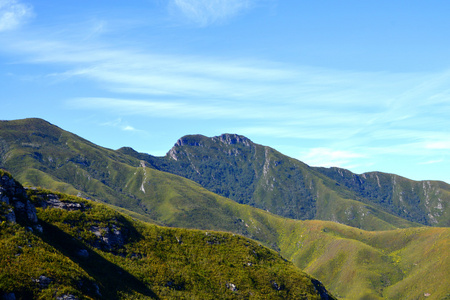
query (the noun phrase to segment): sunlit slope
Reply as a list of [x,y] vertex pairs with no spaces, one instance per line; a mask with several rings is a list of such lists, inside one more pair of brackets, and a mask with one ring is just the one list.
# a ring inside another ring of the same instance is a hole
[[[448,273],[450,268],[448,254],[450,228],[433,228],[429,227],[411,228],[388,231],[365,231],[333,222],[317,221],[302,221],[286,219],[264,211],[223,198],[201,188],[196,184],[176,176],[151,169],[146,170],[145,196],[141,194],[142,203],[154,219],[171,226],[223,230],[239,233],[257,240],[278,251],[302,269],[321,280],[335,294],[346,299],[404,299],[402,295],[410,294],[412,298],[428,293],[432,294],[429,299],[441,299],[448,291],[445,283],[450,283]],[[426,258],[430,251],[440,255]],[[137,180],[134,189],[142,188]],[[423,260],[417,260],[416,255],[420,256]],[[425,280],[420,279],[421,275],[426,276]]]
[[[167,225],[181,227],[224,230],[239,233],[260,241],[278,251],[298,266],[325,283],[334,294],[347,299],[365,299],[369,298],[404,299],[401,295],[410,294],[412,298],[428,293],[434,294],[431,299],[439,299],[448,292],[444,283],[450,283],[448,273],[450,269],[448,254],[449,228],[420,227],[388,231],[365,231],[333,222],[317,221],[299,221],[286,219],[262,210],[239,204],[200,188],[195,184],[181,180],[178,186],[173,185],[171,180],[148,180],[155,185],[144,185],[146,191],[151,190],[158,195],[157,199],[167,199],[158,203],[154,199],[141,202],[156,214],[151,217]],[[159,174],[154,169],[146,173],[150,179],[153,172]],[[430,250],[438,255],[426,258]],[[422,257],[421,261],[417,260],[416,255]],[[425,280],[420,279],[422,275],[427,276]],[[162,176],[173,177],[170,173]],[[196,201],[189,201],[190,196]]]
[[[135,157],[121,151],[114,151],[97,146],[41,120],[30,120],[1,123],[1,164],[27,184],[60,190],[116,205],[134,217],[164,225],[179,227],[220,230],[237,233],[253,238],[281,253],[328,285],[331,291],[349,299],[359,299],[400,295],[407,291],[416,295],[425,293],[421,287],[420,273],[435,275],[436,281],[445,287],[449,285],[447,249],[443,247],[438,266],[426,264],[415,270],[402,269],[400,262],[413,263],[408,256],[399,262],[393,251],[404,249],[401,254],[417,247],[417,253],[425,253],[429,243],[412,244],[413,240],[407,241],[394,250],[382,243],[372,245],[365,236],[383,236],[384,232],[377,233],[364,231],[331,222],[310,221],[304,222],[285,219],[274,214],[246,205],[242,205],[206,190],[196,183],[181,177],[151,168],[150,162],[139,157]],[[385,212],[372,203],[352,200],[349,191],[319,172],[313,182],[318,198],[318,217],[336,221],[343,220],[356,226],[369,229],[393,229],[417,225]],[[417,228],[418,232],[428,232],[430,239],[436,239],[438,245],[448,244],[448,231],[444,230],[445,234],[437,235],[439,228]],[[444,293],[441,287],[436,287],[431,297]],[[380,240],[396,244],[396,239],[391,236]],[[371,259],[359,260],[354,257],[368,255]],[[416,229],[407,229],[410,234],[415,235]]]
[[140,166],[139,160],[96,145],[73,134],[63,130],[41,119],[24,119],[26,120],[6,121],[0,122],[0,166],[10,172],[14,177],[25,185],[39,186],[75,195],[94,198],[98,200],[132,209],[139,210],[139,202],[136,196],[122,192],[131,178],[135,178],[136,168]]
[[[201,187],[188,180],[156,171],[150,156],[139,157],[134,151],[115,151],[98,146],[75,135],[40,119],[27,119],[23,120],[0,122],[0,149],[1,157],[0,166],[8,170],[19,180],[27,185],[39,186],[95,199],[131,210],[163,223],[169,214],[164,208],[171,206],[178,214],[176,200],[200,206],[197,194],[205,195],[204,191],[197,191]],[[370,230],[382,230],[409,227],[417,225],[388,213],[375,204],[353,200],[353,194],[344,188],[336,186],[335,182],[320,173],[314,174],[309,167],[295,160],[286,157],[272,149],[249,143],[253,150],[239,159],[240,164],[230,168],[227,172],[246,173],[250,174],[256,167],[258,180],[254,182],[254,193],[262,201],[246,203],[284,216],[288,211],[295,217],[315,218],[340,222],[345,224]],[[219,208],[207,204],[212,201],[205,198],[205,205],[190,213],[209,215],[213,223],[216,218],[214,210]],[[245,190],[245,184],[249,184],[248,190],[252,191],[252,184],[241,180],[234,180],[237,192]],[[220,149],[210,148],[210,155],[232,151],[232,148]],[[213,165],[209,167],[205,165],[201,170],[212,176]],[[243,166],[244,160],[248,160],[246,170]],[[188,222],[197,222],[193,216],[185,216],[193,218]],[[262,163],[262,170],[255,166]],[[216,225],[207,223],[208,227]],[[230,180],[224,180],[225,185]]]
[[[448,273],[450,269],[448,254],[450,228],[412,228],[389,231],[365,231],[333,222],[317,221],[298,221],[286,219],[261,210],[244,205],[237,204],[225,198],[220,198],[207,191],[203,191],[204,197],[197,196],[198,201],[194,204],[186,200],[190,192],[186,186],[177,190],[172,189],[166,194],[158,192],[170,198],[162,207],[164,223],[173,226],[219,229],[240,233],[260,241],[266,245],[278,250],[284,256],[291,260],[302,269],[321,280],[334,294],[347,299],[378,299],[404,299],[401,295],[410,294],[413,298],[433,291],[432,299],[439,299],[448,292],[446,287],[450,283]],[[431,250],[437,256],[426,258]],[[159,211],[155,205],[151,210]],[[422,275],[427,276],[425,280],[420,279]],[[415,255],[421,256],[420,262]]]
[[[382,212],[416,223],[431,226],[448,226],[449,216],[450,187],[447,183],[430,181],[416,182],[396,175],[377,172],[357,175],[347,170],[335,168],[328,169],[311,167],[295,159],[288,157],[269,147],[257,144],[245,137],[234,134],[224,134],[216,137],[207,137],[200,135],[191,135],[180,138],[165,157],[156,157],[136,152],[129,148],[123,148],[118,151],[143,160],[160,170],[176,174],[193,180],[209,190],[238,202],[260,208],[285,217],[297,219],[318,219],[335,221],[352,226],[370,230],[379,230],[411,226],[411,224],[400,222],[389,217]],[[370,222],[366,216],[373,212],[381,222]],[[336,205],[328,206],[330,198]]]
[[422,299],[424,294],[432,294],[426,299],[442,299],[450,294],[450,260],[449,256],[450,236],[450,228],[412,228],[387,231],[366,231],[330,222],[316,221],[297,222],[290,220],[285,220],[280,238],[281,253],[307,272],[323,281],[336,296],[348,299]]
[[353,192],[365,202],[379,206],[388,212],[409,220],[413,220],[422,224],[432,226],[450,226],[450,215],[448,209],[448,204],[450,200],[450,189],[448,184],[440,181],[413,181],[397,175],[378,172],[371,172],[358,175],[344,169],[338,168],[314,168],[328,177],[334,180],[340,185]]
[[11,191],[20,191],[20,199],[24,199],[21,187],[17,185],[13,188],[7,187],[0,182],[0,187],[9,200],[1,203],[0,216],[0,297],[10,299],[48,299],[57,297],[63,299],[333,299],[318,281],[305,274],[277,253],[250,240],[236,234],[162,227],[133,220],[102,204],[46,190],[28,190],[28,199],[22,200],[33,203],[37,208],[37,219],[17,219],[17,223],[7,219],[12,209],[20,216],[17,198]]

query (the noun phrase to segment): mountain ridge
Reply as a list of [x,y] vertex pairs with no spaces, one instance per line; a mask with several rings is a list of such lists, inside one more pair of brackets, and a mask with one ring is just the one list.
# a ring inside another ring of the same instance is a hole
[[[40,119],[26,119],[0,122],[0,166],[9,170],[22,182],[50,187],[54,185],[61,191],[80,195],[89,190],[88,197],[99,197],[109,203],[126,207],[128,203],[136,202],[135,196],[122,191],[128,180],[122,175],[141,165],[143,161],[150,168],[178,175],[194,181],[211,191],[242,204],[246,204],[294,219],[318,219],[335,221],[352,226],[371,230],[400,228],[421,225],[434,226],[450,226],[449,210],[450,186],[443,182],[424,181],[418,182],[380,172],[357,175],[343,169],[310,167],[302,162],[288,157],[269,147],[256,144],[246,137],[234,134],[225,134],[211,138],[200,135],[191,135],[180,138],[164,158],[136,152],[130,147],[113,150],[101,147]],[[383,184],[380,189],[380,177]]]
[[[245,204],[268,210],[286,217],[298,219],[307,219],[322,218],[318,196],[318,181],[322,181],[327,188],[337,193],[340,198],[357,201],[410,221],[430,226],[449,226],[448,205],[450,185],[439,181],[413,181],[397,175],[378,172],[369,172],[358,175],[342,168],[331,168],[311,167],[300,161],[288,157],[269,147],[256,144],[246,137],[235,134],[224,134],[210,138],[200,135],[188,135],[180,138],[164,157],[155,157],[150,155],[133,153],[128,153],[145,161],[159,170],[176,174],[195,181],[211,191]],[[353,226],[358,226],[334,216],[334,220]],[[275,182],[284,175],[282,184]],[[282,198],[286,200],[279,204],[276,198]],[[430,187],[418,187],[422,183]],[[418,194],[414,189],[423,191]],[[427,190],[433,190],[432,194]]]
[[[344,198],[339,195],[354,195],[355,191],[345,189],[334,180],[317,171],[308,177],[313,179],[320,196],[329,196],[318,203],[327,209],[321,208],[322,218],[330,221],[312,220],[302,221],[284,218],[269,212],[225,198],[203,188],[201,184],[167,172],[159,171],[157,167],[166,160],[154,161],[152,156],[138,153],[130,148],[122,148],[116,151],[85,142],[77,136],[61,129],[54,131],[52,135],[47,134],[55,128],[44,123],[44,127],[31,129],[24,120],[12,123],[21,127],[13,129],[0,122],[0,145],[7,145],[8,151],[1,156],[0,166],[7,166],[16,178],[27,185],[43,187],[89,198],[107,203],[112,207],[131,216],[156,224],[174,227],[224,231],[240,234],[258,241],[276,250],[299,267],[323,282],[335,296],[345,299],[402,299],[401,295],[416,298],[433,290],[431,299],[440,299],[448,294],[442,284],[450,279],[448,249],[449,236],[448,228],[425,227],[394,216],[372,205]],[[274,176],[274,167],[285,167],[293,161],[289,159],[275,166],[282,156],[276,152],[268,151],[270,162],[267,175]],[[216,142],[229,147],[220,149],[225,155],[235,155],[234,144]],[[355,226],[350,227],[337,223],[332,217],[342,217]],[[259,176],[264,176],[264,160],[259,162]],[[265,149],[271,149],[263,146],[258,153],[265,158]],[[365,228],[373,231],[360,230],[355,227]],[[247,165],[247,170],[253,170],[251,166]],[[191,173],[199,174],[193,168]],[[438,282],[432,278],[441,278]]]

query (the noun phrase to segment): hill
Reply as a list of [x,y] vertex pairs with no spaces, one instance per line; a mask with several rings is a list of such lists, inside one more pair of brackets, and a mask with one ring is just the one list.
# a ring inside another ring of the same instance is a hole
[[[1,165],[27,185],[44,187],[98,200],[113,205],[115,209],[134,217],[156,224],[177,227],[227,231],[244,235],[278,251],[297,266],[319,279],[336,295],[344,299],[404,299],[401,295],[411,295],[411,299],[420,299],[425,294],[431,294],[428,299],[441,299],[448,294],[450,264],[448,256],[449,228],[427,228],[388,213],[381,206],[370,203],[370,199],[352,200],[356,192],[314,168],[301,165],[313,184],[318,196],[315,207],[322,215],[315,215],[326,220],[340,219],[361,228],[384,231],[367,231],[332,222],[316,221],[300,221],[281,217],[270,212],[236,202],[206,190],[199,184],[185,178],[159,170],[168,158],[156,158],[125,148],[115,151],[103,148],[39,119],[0,122]],[[277,152],[267,147],[270,159],[266,174],[275,174],[274,158],[286,158]],[[448,208],[445,196],[446,184],[440,189],[443,212]],[[286,169],[291,162],[295,171],[298,161],[290,159],[282,163]],[[378,185],[376,177],[365,176],[372,180]],[[233,151],[231,142],[227,151]],[[227,169],[219,161],[220,168]],[[235,167],[231,164],[229,174]],[[252,164],[250,155],[248,165]]]
[[271,148],[255,144],[245,137],[234,135],[223,135],[219,137],[188,136],[180,139],[164,158],[136,152],[130,148],[123,148],[116,151],[101,147],[39,119],[0,121],[0,167],[7,169],[19,180],[27,184],[46,187],[72,194],[79,194],[146,214],[145,208],[140,204],[136,189],[129,190],[130,178],[134,178],[135,168],[145,166],[147,170],[154,169],[179,175],[192,180],[211,191],[240,203],[260,208],[285,217],[304,220],[311,219],[329,220],[368,230],[383,230],[422,225],[433,226],[449,226],[450,218],[448,214],[450,194],[450,186],[442,182],[416,182],[392,174],[372,173],[357,175],[342,169],[312,168],[297,160],[285,156]]
[[[256,144],[245,137],[232,134],[225,134],[210,138],[199,135],[186,136],[180,139],[164,158],[137,153],[129,148],[123,148],[118,151],[144,160],[157,169],[179,175],[192,180],[213,192],[241,203],[260,208],[285,217],[304,220],[318,219],[335,221],[355,227],[371,230],[411,227],[415,223],[430,226],[450,226],[449,204],[450,196],[450,185],[443,182],[424,181],[417,182],[392,174],[377,172],[356,175],[347,170],[336,168],[313,168],[297,160],[288,157],[269,147]],[[370,221],[366,220],[370,213],[372,217]]]
[[229,299],[335,299],[325,289],[321,283],[305,274],[275,252],[241,236],[225,233],[160,227],[133,220],[99,203],[46,190],[30,189],[26,192],[9,174],[0,171],[0,187],[2,194],[0,217],[2,221],[0,227],[0,294],[2,298],[27,299]]

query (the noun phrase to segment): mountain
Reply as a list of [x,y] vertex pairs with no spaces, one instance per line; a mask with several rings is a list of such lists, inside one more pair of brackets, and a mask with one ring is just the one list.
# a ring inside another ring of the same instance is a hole
[[[207,190],[194,181],[160,170],[176,167],[170,151],[166,157],[160,158],[136,152],[130,148],[124,148],[114,151],[96,145],[40,119],[21,120],[0,122],[0,166],[10,171],[13,176],[28,186],[39,186],[107,203],[116,210],[136,218],[159,225],[231,232],[256,240],[278,252],[297,266],[318,279],[335,295],[343,299],[420,299],[425,294],[432,294],[426,299],[442,299],[448,295],[450,260],[448,254],[449,228],[424,227],[391,214],[380,204],[375,204],[378,198],[367,199],[359,195],[350,173],[344,173],[347,182],[322,173],[330,169],[311,168],[293,159],[287,158],[274,150],[261,146],[268,154],[267,178],[271,178],[275,188],[284,187],[288,190],[288,174],[284,173],[284,179],[275,177],[277,170],[301,171],[317,194],[315,218],[346,221],[353,228],[340,223],[315,220],[302,221],[283,217],[253,206],[241,204]],[[231,155],[236,147],[248,147],[230,139],[229,143],[219,141],[215,147],[230,156],[228,174],[237,178],[240,172],[251,173],[255,164],[248,155],[248,167],[233,175],[235,167],[231,158],[243,160],[241,154]],[[205,165],[200,170],[193,156],[188,156],[193,162],[200,174],[207,171],[214,149],[195,145],[195,138],[192,146],[182,145],[174,146],[197,151],[195,147],[201,148],[210,154],[204,154]],[[443,212],[448,210],[448,185],[442,183],[438,190]],[[366,175],[373,188],[379,187],[377,177]],[[413,182],[406,179],[418,192],[425,182]],[[217,170],[228,170],[225,164],[217,161]],[[385,182],[380,173],[372,173],[378,176],[382,188]],[[265,155],[262,171],[254,171],[260,176],[264,176]],[[366,231],[355,227],[385,231]],[[269,193],[268,199],[280,200]],[[212,168],[208,174],[216,176]],[[182,155],[175,157],[183,162]],[[430,190],[426,190],[431,202]],[[235,188],[239,185],[230,181]],[[437,183],[431,181],[432,188]],[[338,174],[344,170],[336,169]],[[214,139],[203,137],[207,141]],[[255,145],[246,139],[249,145]]]
[[42,189],[30,189],[26,190],[7,173],[0,171],[0,187],[1,193],[0,222],[0,296],[5,299],[205,299],[335,299],[319,281],[308,276],[275,252],[243,237],[228,233],[166,228],[133,220],[99,203]]
[[[241,203],[260,208],[285,217],[304,220],[317,219],[334,221],[360,228],[372,230],[410,227],[417,223],[429,226],[450,226],[450,209],[448,205],[450,198],[450,185],[443,182],[433,181],[416,182],[396,175],[374,172],[357,175],[347,170],[338,168],[313,168],[297,160],[288,157],[269,147],[256,144],[245,137],[233,134],[225,134],[210,138],[199,135],[186,136],[180,139],[164,158],[137,153],[129,148],[121,148],[119,152],[144,160],[157,169],[179,175],[192,180],[213,192]],[[370,220],[366,219],[371,214]]]

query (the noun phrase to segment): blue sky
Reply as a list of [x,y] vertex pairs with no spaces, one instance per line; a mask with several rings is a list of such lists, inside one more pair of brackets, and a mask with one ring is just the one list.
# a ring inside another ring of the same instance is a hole
[[357,173],[376,171],[393,173],[417,180],[441,180],[450,182],[450,1],[378,1],[226,0],[46,1],[0,0],[0,120],[39,117],[102,146],[114,149],[126,146],[154,155],[164,155],[181,136],[188,134],[218,135],[224,133],[237,133],[314,166],[339,166]]

